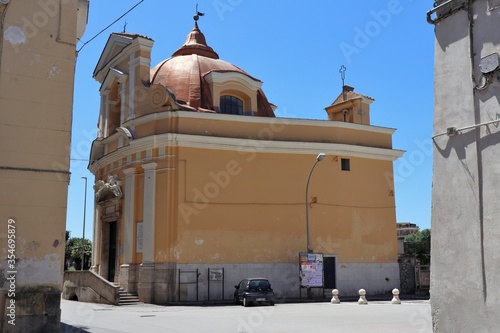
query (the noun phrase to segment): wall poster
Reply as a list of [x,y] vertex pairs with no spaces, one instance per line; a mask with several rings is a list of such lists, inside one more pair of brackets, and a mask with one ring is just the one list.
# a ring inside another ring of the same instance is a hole
[[299,253],[299,262],[300,268],[299,275],[301,287],[323,287],[323,254],[319,253]]

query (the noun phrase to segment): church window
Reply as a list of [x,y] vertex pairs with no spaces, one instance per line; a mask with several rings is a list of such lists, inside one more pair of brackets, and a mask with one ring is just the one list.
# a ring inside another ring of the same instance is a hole
[[346,171],[350,171],[350,159],[348,159],[342,158],[341,161],[341,170]]
[[219,109],[220,113],[227,114],[233,114],[242,115],[243,113],[243,101],[237,97],[228,95],[225,95],[220,97],[220,105]]

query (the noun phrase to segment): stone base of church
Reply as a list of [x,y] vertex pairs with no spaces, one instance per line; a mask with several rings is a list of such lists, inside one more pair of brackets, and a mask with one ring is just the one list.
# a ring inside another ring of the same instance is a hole
[[122,288],[128,293],[137,294],[138,292],[137,288],[138,286],[139,264],[122,264],[120,267],[119,279],[119,283]]
[[[143,263],[134,267],[121,265],[120,274],[120,285],[132,292],[137,289],[137,293],[141,302],[158,304],[206,301],[229,301],[233,299],[234,288],[242,279],[250,277],[263,277],[269,279],[279,302],[284,302],[306,296],[304,289],[299,289],[299,268],[298,263],[241,263],[219,264],[184,264],[162,263]],[[357,296],[359,289],[365,289],[368,297],[372,295],[390,294],[392,289],[400,287],[399,267],[397,263],[336,263],[335,286],[339,291],[341,297],[350,296]],[[315,298],[323,298],[323,288],[314,288],[310,291]],[[133,280],[136,273],[137,279]]]

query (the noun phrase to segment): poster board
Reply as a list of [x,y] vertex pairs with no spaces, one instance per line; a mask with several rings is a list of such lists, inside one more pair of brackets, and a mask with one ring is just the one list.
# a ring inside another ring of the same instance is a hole
[[209,280],[212,281],[223,281],[223,278],[224,272],[223,268],[209,268]]
[[299,274],[300,282],[300,286],[304,288],[316,287],[321,288],[323,287],[323,253],[299,253],[299,263],[300,269]]

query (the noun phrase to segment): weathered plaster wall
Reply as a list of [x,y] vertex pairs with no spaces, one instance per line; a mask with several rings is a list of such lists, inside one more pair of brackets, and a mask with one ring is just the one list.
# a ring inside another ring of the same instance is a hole
[[[0,6],[0,185],[0,245],[2,260],[0,271],[0,288],[8,290],[8,304],[15,304],[15,309],[9,311],[3,332],[58,332],[60,315],[60,297],[63,273],[67,190],[69,179],[69,149],[71,130],[76,38],[82,27],[77,24],[79,9],[85,12],[83,18],[85,27],[87,1],[71,0],[41,1],[5,1]],[[7,261],[8,256],[15,256],[15,262]],[[8,232],[8,221],[16,221],[9,224],[14,227]],[[14,320],[15,326],[7,321]]]
[[[178,262],[291,262],[297,261],[297,253],[306,249],[305,202],[305,189],[306,177],[314,159],[314,155],[277,154],[253,154],[184,148],[180,150],[181,169],[179,173],[179,208],[175,249],[175,257]],[[309,200],[314,200],[309,209],[310,242],[313,250],[339,255],[339,262],[397,262],[397,241],[395,235],[395,219],[394,198],[391,194],[392,186],[385,181],[384,173],[392,171],[392,162],[355,158],[350,159],[351,171],[341,171],[340,156],[327,156],[315,169],[309,187]]]
[[[435,138],[433,184],[431,300],[435,332],[494,332],[498,330],[498,319],[500,315],[500,292],[498,242],[500,234],[498,197],[500,182],[498,157],[500,152],[500,131],[497,123],[463,131],[454,137],[443,135]],[[445,132],[448,127],[464,127],[497,119],[499,114],[500,84],[497,77],[498,71],[493,75],[491,84],[483,90],[473,89],[476,84],[481,85],[480,59],[495,52],[500,53],[500,36],[499,8],[488,8],[490,1],[480,0],[472,2],[467,12],[467,7],[440,21],[435,28],[435,103],[434,134]],[[469,17],[471,17],[473,26],[469,28]],[[464,3],[468,1],[456,1],[455,4]]]

